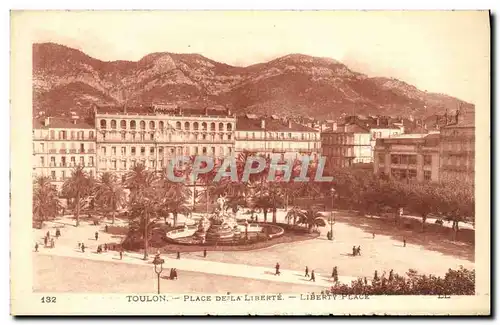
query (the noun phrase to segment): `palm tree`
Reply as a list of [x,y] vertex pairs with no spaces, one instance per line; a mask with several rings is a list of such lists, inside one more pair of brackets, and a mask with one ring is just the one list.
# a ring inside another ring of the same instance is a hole
[[314,227],[321,226],[326,226],[326,221],[324,217],[320,212],[316,210],[311,208],[306,210],[297,211],[297,224],[301,224],[306,225],[309,231],[310,233]]
[[119,207],[123,207],[125,203],[125,197],[126,197],[124,189],[118,181],[116,175],[108,172],[104,172],[101,176],[96,184],[95,195],[98,204],[104,207],[106,211],[111,211],[112,215],[112,224],[114,224],[117,210]]
[[54,185],[52,185],[49,177],[44,176],[40,176],[35,179],[34,183],[33,198],[33,214],[35,221],[41,223],[43,226],[43,222],[56,215],[60,209],[61,205],[57,195],[57,191]]
[[285,218],[287,221],[289,225],[290,221],[294,221],[291,223],[294,225],[296,225],[300,215],[302,215],[303,212],[299,209],[295,207],[293,208],[287,212]]
[[71,177],[64,182],[63,187],[63,193],[68,197],[74,199],[75,207],[75,212],[76,226],[79,226],[79,220],[80,210],[83,206],[86,199],[90,196],[92,188],[92,181],[84,170],[83,166],[78,165],[71,171]]
[[186,186],[184,182],[172,182],[168,177],[166,169],[164,169],[159,178],[158,183],[158,191],[160,195],[160,202],[161,210],[163,214],[165,223],[166,223],[167,214],[172,213],[173,217],[173,227],[177,225],[178,214],[188,215],[191,211],[187,204],[191,195],[191,190]]
[[160,200],[158,189],[155,187],[157,179],[156,174],[148,170],[141,164],[134,167],[125,177],[125,184],[130,190],[129,204],[131,208],[130,210],[131,227],[138,227],[137,229],[141,230],[143,234],[144,244],[144,259],[148,259],[149,231],[152,223],[150,223],[151,217],[157,215],[158,208]]

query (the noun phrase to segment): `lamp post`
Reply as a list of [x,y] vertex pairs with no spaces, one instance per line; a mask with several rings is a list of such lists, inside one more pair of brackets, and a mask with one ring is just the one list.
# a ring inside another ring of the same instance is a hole
[[330,190],[332,200],[331,209],[332,209],[331,212],[329,222],[331,227],[330,234],[330,240],[333,240],[333,224],[335,224],[335,220],[333,208],[334,202],[334,200],[336,193],[335,189],[332,187]]
[[157,282],[158,294],[160,294],[160,274],[161,274],[163,270],[163,266],[164,260],[160,258],[160,254],[158,253],[154,258],[153,263],[155,268],[155,272],[157,275]]

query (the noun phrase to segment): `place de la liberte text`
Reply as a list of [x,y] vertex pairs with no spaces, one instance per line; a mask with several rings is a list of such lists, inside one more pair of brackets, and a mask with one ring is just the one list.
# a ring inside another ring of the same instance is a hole
[[[281,294],[251,295],[231,295],[184,295],[182,299],[185,302],[211,302],[215,301],[218,302],[259,301],[277,301],[284,300],[285,297]],[[367,300],[371,297],[367,295],[351,295],[329,294],[301,294],[298,296],[288,296],[289,299],[312,300],[310,301],[319,300]],[[126,297],[128,302],[165,302],[169,301],[166,295],[128,295]],[[178,297],[173,299],[179,299]]]

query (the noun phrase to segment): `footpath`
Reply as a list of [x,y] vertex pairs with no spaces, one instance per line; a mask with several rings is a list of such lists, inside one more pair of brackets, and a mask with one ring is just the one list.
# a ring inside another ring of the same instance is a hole
[[[64,218],[53,222],[47,222],[45,229],[33,229],[33,237],[39,245],[39,250],[36,254],[48,255],[117,263],[140,265],[151,268],[153,273],[154,266],[152,262],[154,256],[150,255],[147,261],[143,259],[143,254],[134,252],[124,252],[122,260],[118,252],[112,251],[97,253],[97,246],[101,244],[120,241],[120,237],[102,231],[104,223],[97,227],[83,221],[79,227],[73,227],[74,221],[69,218]],[[323,274],[315,273],[315,282],[304,276],[304,270],[294,270],[280,269],[280,275],[275,275],[275,263],[280,261],[270,261],[269,267],[252,266],[243,264],[226,263],[206,260],[182,258],[178,259],[163,255],[161,257],[165,261],[163,266],[165,275],[169,273],[170,268],[187,271],[267,281],[305,285],[327,288],[334,284],[330,274]],[[43,238],[48,230],[54,237],[56,228],[60,228],[61,236],[55,240],[54,248],[44,247]],[[338,276],[339,282],[349,284],[357,278],[346,276]],[[84,253],[77,247],[82,241],[87,246]],[[98,234],[98,241],[94,237],[96,230]],[[238,252],[227,252],[231,254],[238,254]]]

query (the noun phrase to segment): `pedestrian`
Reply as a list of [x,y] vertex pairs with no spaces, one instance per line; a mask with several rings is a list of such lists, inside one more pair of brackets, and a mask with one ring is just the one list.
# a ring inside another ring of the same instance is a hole
[[403,238],[403,247],[406,247],[406,238]]
[[123,257],[123,252],[121,249],[119,253],[120,259],[121,261]]
[[207,251],[205,248],[203,252],[203,257],[206,258],[207,256]]
[[360,257],[361,255],[361,249],[359,245],[357,248],[357,253]]
[[107,252],[108,250],[108,246],[106,242],[104,245],[104,251]]
[[95,233],[95,239],[97,242],[98,238],[99,235],[97,231]]
[[309,281],[311,281],[315,282],[315,274],[314,270],[312,270],[311,275],[311,277]]
[[83,253],[85,252],[85,246],[83,242],[81,245],[82,254]]
[[82,249],[81,248],[82,243],[78,242],[78,249]]
[[305,271],[305,277],[309,277],[309,271],[308,266],[306,266]]
[[174,270],[172,267],[170,270],[169,279],[172,280],[173,280],[173,274]]
[[48,238],[50,238],[50,231],[47,231],[46,236]]
[[338,282],[338,273],[337,266],[335,266],[332,271],[332,277],[334,281],[334,282]]
[[54,238],[51,238],[51,243],[50,241],[51,247],[52,248],[56,247],[55,246]]
[[44,247],[47,247],[48,241],[48,239],[46,235],[44,238]]
[[37,242],[35,245],[35,252],[39,252],[38,251],[39,246]]
[[354,246],[353,245],[352,252],[353,250],[352,255],[355,256],[356,256],[356,247]]
[[180,253],[178,250],[177,255],[177,259],[180,259]]
[[372,239],[375,239],[375,233],[373,231],[372,235]]
[[280,267],[279,263],[276,263],[275,270],[275,275],[280,275]]
[[58,227],[56,230],[56,238],[59,238],[61,235],[61,233]]
[[108,230],[108,226],[106,223],[105,227],[105,231],[107,234]]

